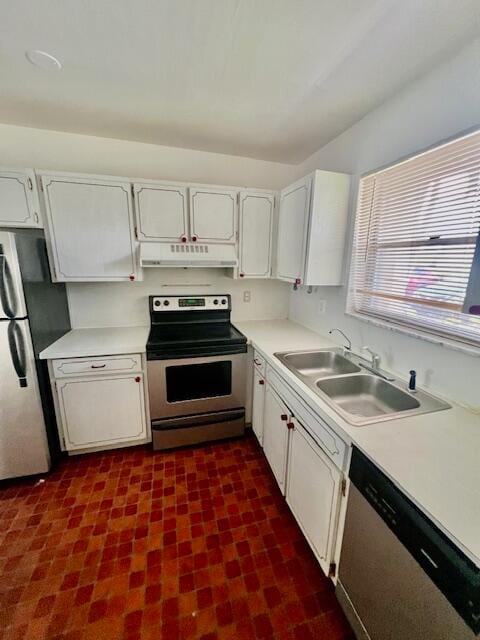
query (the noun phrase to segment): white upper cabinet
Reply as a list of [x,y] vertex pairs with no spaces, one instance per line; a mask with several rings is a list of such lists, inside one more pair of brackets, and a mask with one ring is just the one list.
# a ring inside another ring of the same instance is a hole
[[277,248],[277,278],[299,284],[303,281],[306,238],[307,238],[310,203],[311,177],[306,177],[281,191],[279,209],[279,222]]
[[134,280],[138,278],[131,192],[130,182],[98,177],[49,174],[43,174],[41,179],[44,194],[48,233],[50,260],[53,270],[52,276],[55,281],[115,281]]
[[350,181],[350,175],[323,171],[316,171],[283,190],[280,195],[279,220],[277,255],[277,277],[288,282],[305,285],[342,285],[342,273],[345,237],[348,215],[348,204]]
[[145,183],[134,183],[135,208],[137,228],[137,236],[140,241],[151,241],[186,242],[188,238],[188,195],[186,186],[163,183]]
[[0,226],[7,227],[42,227],[39,209],[39,204],[34,171],[29,169],[21,170],[14,170],[0,169]]
[[238,191],[233,189],[227,189],[205,186],[189,188],[190,202],[190,218],[191,240],[203,242],[228,243],[234,244],[237,239],[237,197]]
[[275,194],[271,192],[245,190],[240,192],[239,219],[239,261],[238,276],[249,278],[269,278],[271,274],[272,242],[272,234],[274,214]]

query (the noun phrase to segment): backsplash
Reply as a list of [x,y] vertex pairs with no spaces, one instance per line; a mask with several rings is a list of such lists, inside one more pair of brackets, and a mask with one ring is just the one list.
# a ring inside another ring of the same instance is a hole
[[[246,320],[261,320],[288,317],[289,286],[279,281],[271,280],[234,280],[227,276],[227,271],[222,269],[182,268],[144,269],[144,280],[131,283],[76,283],[67,285],[72,326],[76,328],[89,327],[149,325],[148,295],[156,294],[175,295],[227,293],[232,295],[232,319],[237,321]],[[250,292],[250,302],[243,301],[245,292]]]

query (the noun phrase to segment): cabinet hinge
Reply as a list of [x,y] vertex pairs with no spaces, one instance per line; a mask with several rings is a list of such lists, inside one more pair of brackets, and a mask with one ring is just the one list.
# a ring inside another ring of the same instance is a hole
[[337,569],[337,566],[335,562],[331,562],[329,568],[328,577],[333,578],[331,577],[335,577]]
[[134,188],[134,186],[132,183],[131,188],[131,194],[133,198],[135,194]]
[[341,483],[341,490],[342,496],[346,496],[347,485],[347,481],[346,477],[343,477]]
[[37,225],[39,222],[39,216],[37,212],[34,212],[34,219]]
[[29,177],[27,181],[28,186],[29,190],[33,191],[33,186],[32,179]]

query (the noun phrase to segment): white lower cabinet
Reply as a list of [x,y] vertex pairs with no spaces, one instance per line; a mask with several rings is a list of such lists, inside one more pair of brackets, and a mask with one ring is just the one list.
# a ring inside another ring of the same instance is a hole
[[137,373],[115,376],[89,376],[60,379],[56,381],[57,405],[65,449],[70,451],[81,450],[137,441],[145,439],[147,434],[145,408],[145,397],[143,375]]
[[[281,491],[325,574],[336,580],[336,567],[340,550],[337,539],[345,513],[344,471],[346,462],[346,445],[337,435],[330,437],[330,429],[303,406],[303,402],[271,368],[268,364],[266,368],[267,383],[264,388],[263,430],[263,449]],[[261,379],[261,372],[255,367],[254,374],[256,380]],[[261,400],[258,394],[257,405],[259,411]],[[254,392],[254,410],[256,386]]]
[[291,430],[289,449],[286,500],[317,558],[324,572],[328,575],[335,550],[335,539],[341,493],[342,474],[336,466],[294,418],[295,429]]
[[266,385],[265,398],[263,429],[263,444],[264,452],[279,486],[283,494],[285,494],[289,432],[288,428],[290,415],[288,408],[274,390],[271,385]]
[[252,424],[253,430],[260,444],[263,445],[264,417],[265,395],[265,379],[255,367],[254,371],[253,384]]

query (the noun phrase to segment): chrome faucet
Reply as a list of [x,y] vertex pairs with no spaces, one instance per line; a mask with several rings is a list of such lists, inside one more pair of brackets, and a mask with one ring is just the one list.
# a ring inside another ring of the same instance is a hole
[[344,349],[351,352],[352,346],[351,340],[348,337],[343,331],[338,328],[333,328],[327,332],[331,335],[332,333],[337,332],[341,334],[344,337],[348,344],[344,345]]
[[375,352],[372,350],[367,346],[363,346],[362,349],[368,352],[371,356],[371,366],[374,371],[377,371],[380,367],[381,360],[380,355]]

